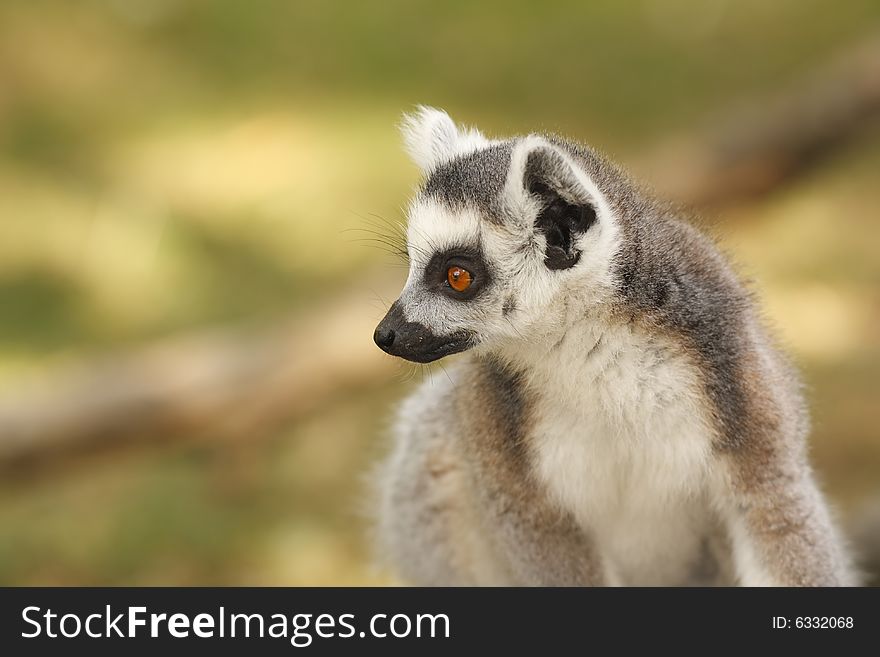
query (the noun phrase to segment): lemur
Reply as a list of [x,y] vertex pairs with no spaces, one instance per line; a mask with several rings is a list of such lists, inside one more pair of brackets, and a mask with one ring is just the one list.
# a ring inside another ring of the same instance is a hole
[[442,375],[425,382],[401,405],[393,430],[393,448],[378,472],[377,535],[381,553],[404,581],[421,585],[853,585],[856,577],[806,457],[808,420],[796,373],[769,338],[752,297],[712,241],[592,149],[549,134],[495,140],[456,125],[444,111],[423,107],[403,120],[406,149],[425,175],[409,207],[406,240],[410,264],[405,287],[375,331],[374,342],[389,354],[422,364],[465,351]]

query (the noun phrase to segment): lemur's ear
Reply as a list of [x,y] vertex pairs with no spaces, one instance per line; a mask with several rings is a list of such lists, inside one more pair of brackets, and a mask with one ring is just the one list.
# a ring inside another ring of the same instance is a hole
[[401,125],[401,129],[407,151],[411,158],[425,173],[429,173],[440,164],[462,154],[476,150],[490,143],[479,131],[472,129],[460,129],[444,111],[419,105],[414,113],[404,115]]
[[578,263],[581,254],[576,241],[597,221],[597,213],[604,204],[603,198],[587,175],[559,148],[540,137],[529,137],[515,146],[505,189],[505,195],[509,210],[517,217],[532,222],[534,229],[545,237],[544,265],[553,270],[568,269]]

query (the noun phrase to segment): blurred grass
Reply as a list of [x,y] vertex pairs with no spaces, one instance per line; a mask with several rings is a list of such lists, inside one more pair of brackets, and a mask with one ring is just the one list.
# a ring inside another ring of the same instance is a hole
[[[40,376],[58,363],[216,324],[267,323],[282,315],[311,312],[315,301],[346,287],[387,258],[350,240],[345,230],[381,217],[397,220],[417,173],[401,153],[395,126],[401,112],[416,103],[436,104],[494,134],[549,128],[580,137],[629,161],[671,132],[686,131],[747,98],[783,87],[836,50],[880,26],[880,4],[873,0],[783,1],[481,3],[268,1],[6,0],[0,7],[0,389]],[[382,447],[379,438],[387,410],[408,384],[378,380],[371,389],[346,391],[310,416],[270,436],[254,436],[250,442],[137,451],[55,472],[32,481],[0,481],[0,582],[5,584],[236,583],[308,584],[380,582],[366,559],[364,524],[355,511],[364,492],[361,477]],[[715,216],[715,229],[767,300],[768,314],[806,372],[815,420],[814,457],[832,495],[848,511],[877,489],[880,460],[877,399],[880,250],[876,172],[880,166],[880,135],[875,134],[768,201]]]

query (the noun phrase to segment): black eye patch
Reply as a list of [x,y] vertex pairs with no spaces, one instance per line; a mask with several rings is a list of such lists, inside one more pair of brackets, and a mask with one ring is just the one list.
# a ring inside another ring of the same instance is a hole
[[[423,280],[427,288],[457,300],[467,301],[476,297],[490,285],[491,279],[490,270],[480,249],[472,247],[457,247],[434,253],[424,269]],[[447,275],[449,268],[454,266],[461,267],[470,273],[472,281],[469,287],[465,290],[460,292],[452,289],[448,284]]]

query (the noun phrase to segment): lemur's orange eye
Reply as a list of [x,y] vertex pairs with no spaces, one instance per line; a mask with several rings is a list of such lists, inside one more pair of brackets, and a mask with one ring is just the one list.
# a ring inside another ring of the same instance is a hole
[[451,266],[447,271],[447,280],[451,288],[459,292],[463,292],[469,288],[472,282],[472,277],[470,272],[458,266]]

